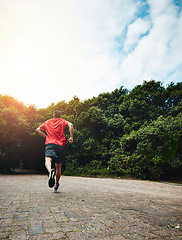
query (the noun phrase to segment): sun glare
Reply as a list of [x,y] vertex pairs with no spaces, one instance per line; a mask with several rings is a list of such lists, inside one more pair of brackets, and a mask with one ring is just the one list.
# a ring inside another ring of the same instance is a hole
[[32,65],[28,59],[24,56],[22,56],[15,60],[14,62],[13,71],[17,77],[22,77],[20,78],[28,76],[31,73],[32,69]]

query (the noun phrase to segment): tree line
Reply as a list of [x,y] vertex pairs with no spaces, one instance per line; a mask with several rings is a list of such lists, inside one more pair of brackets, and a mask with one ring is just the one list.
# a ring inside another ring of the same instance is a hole
[[[4,95],[0,95],[0,172],[7,172],[17,167],[45,171],[44,164],[44,139],[35,134],[35,130],[41,123],[50,118],[54,110],[62,110],[62,117],[74,124],[74,144],[66,144],[66,157],[62,172],[66,175],[77,175],[127,177],[132,177],[142,179],[167,179],[181,176],[182,162],[182,83],[171,83],[166,87],[159,81],[151,80],[135,87],[130,91],[122,87],[111,92],[103,93],[96,97],[82,101],[76,96],[69,102],[61,101],[57,103],[53,103],[45,109],[38,109],[34,106],[27,106],[10,96]],[[69,134],[66,132],[67,139]]]

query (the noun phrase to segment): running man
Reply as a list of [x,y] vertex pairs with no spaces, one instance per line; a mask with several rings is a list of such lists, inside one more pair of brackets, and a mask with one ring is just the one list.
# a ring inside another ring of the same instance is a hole
[[[41,124],[36,130],[37,133],[43,137],[46,138],[45,145],[45,166],[47,170],[49,175],[48,184],[50,188],[54,188],[55,191],[57,191],[59,187],[59,182],[61,174],[61,167],[64,160],[64,151],[66,143],[65,132],[64,134],[65,127],[69,127],[70,137],[68,140],[69,143],[73,143],[73,124],[64,119],[61,118],[61,111],[57,110],[55,110],[53,114],[53,118],[50,119]],[[52,166],[52,162],[55,163],[56,171]],[[56,183],[55,180],[55,174],[56,176]]]

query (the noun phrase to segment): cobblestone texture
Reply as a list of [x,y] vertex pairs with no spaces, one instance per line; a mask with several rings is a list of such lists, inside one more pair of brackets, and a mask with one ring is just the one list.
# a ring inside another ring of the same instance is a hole
[[62,176],[60,189],[56,194],[47,185],[47,177],[43,175],[0,175],[0,239],[13,240],[13,239],[20,240],[29,239],[44,240],[59,239],[76,240],[89,239],[98,240],[102,239],[107,240],[141,240],[160,239],[175,240],[182,239],[182,186],[146,181],[96,178],[68,177]]

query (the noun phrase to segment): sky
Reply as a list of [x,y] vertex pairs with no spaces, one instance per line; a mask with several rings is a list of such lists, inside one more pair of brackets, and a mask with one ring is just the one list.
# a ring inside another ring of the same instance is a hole
[[162,82],[165,87],[172,82],[176,84],[182,80],[182,0],[57,0],[0,0],[0,94],[13,96],[18,100],[28,105],[33,105],[39,108],[45,108],[53,103],[57,103],[64,100],[68,102],[76,96],[83,101],[104,92],[110,92],[122,86],[130,91],[136,86],[152,79]]

